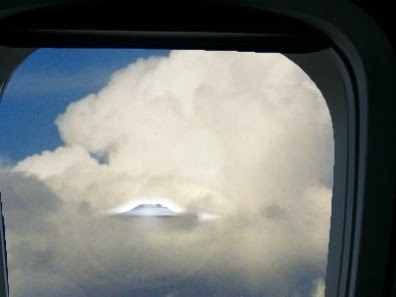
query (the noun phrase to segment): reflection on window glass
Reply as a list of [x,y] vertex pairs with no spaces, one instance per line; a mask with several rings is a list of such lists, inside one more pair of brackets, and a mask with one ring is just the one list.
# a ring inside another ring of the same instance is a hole
[[2,120],[0,160],[0,183],[4,208],[10,291],[11,297],[24,296],[57,297],[143,296],[147,297],[258,296],[278,297],[290,296],[315,297],[324,296],[333,174],[333,134],[330,114],[320,90],[298,66],[281,54],[197,51],[42,49],[31,55],[16,72],[7,89],[0,110]]

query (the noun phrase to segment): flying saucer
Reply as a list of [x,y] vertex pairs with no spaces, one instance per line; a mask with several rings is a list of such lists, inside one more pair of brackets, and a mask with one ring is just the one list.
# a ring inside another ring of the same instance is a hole
[[121,213],[117,214],[120,216],[131,217],[176,217],[183,214],[171,210],[168,208],[160,204],[141,204],[128,211]]
[[141,204],[129,210],[118,212],[114,212],[109,216],[124,219],[144,219],[155,218],[164,219],[183,220],[187,219],[197,221],[203,221],[212,220],[218,218],[218,216],[206,213],[191,212],[183,211],[176,211],[172,210],[165,206],[161,204]]

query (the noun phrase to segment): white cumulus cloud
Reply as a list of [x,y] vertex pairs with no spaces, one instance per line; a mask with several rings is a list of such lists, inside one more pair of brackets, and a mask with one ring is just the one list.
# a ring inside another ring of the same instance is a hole
[[[295,64],[280,54],[194,51],[172,51],[168,57],[142,59],[115,73],[107,85],[98,94],[91,94],[69,105],[67,109],[56,121],[64,145],[53,151],[45,151],[22,160],[7,174],[32,179],[46,189],[57,205],[48,216],[35,216],[34,220],[48,220],[51,231],[45,249],[51,256],[41,267],[43,273],[53,273],[65,279],[62,284],[73,283],[73,290],[88,292],[86,296],[106,296],[109,287],[120,296],[142,292],[148,296],[162,296],[172,292],[172,296],[200,296],[199,285],[206,289],[206,295],[229,291],[228,297],[240,292],[245,296],[292,296],[292,292],[305,296],[323,296],[324,284],[313,282],[325,275],[330,215],[333,154],[333,136],[330,116],[324,98],[309,77]],[[222,219],[183,227],[158,226],[147,229],[133,222],[117,221],[96,214],[142,198],[163,197],[184,209],[218,214]],[[23,277],[30,255],[24,251],[19,261],[11,261],[11,290],[15,276]],[[11,246],[18,246],[21,235],[15,221],[15,228],[6,234]],[[30,199],[25,205],[41,204],[41,199]],[[40,238],[32,237],[31,244],[39,245]],[[4,203],[11,205],[13,197],[9,194]],[[164,291],[154,291],[164,285],[169,287]],[[13,220],[10,210],[5,223]]]

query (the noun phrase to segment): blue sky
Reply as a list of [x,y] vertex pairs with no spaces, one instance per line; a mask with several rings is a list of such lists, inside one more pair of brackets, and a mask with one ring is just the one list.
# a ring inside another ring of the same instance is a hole
[[54,122],[58,115],[64,112],[70,102],[75,101],[90,93],[99,91],[108,81],[113,72],[134,62],[140,57],[157,56],[165,56],[169,54],[169,50],[117,49],[40,49],[27,58],[14,73],[5,91],[0,107],[1,130],[0,135],[0,156],[4,161],[14,163],[34,153],[38,153],[44,150],[52,150],[61,144],[57,129]]

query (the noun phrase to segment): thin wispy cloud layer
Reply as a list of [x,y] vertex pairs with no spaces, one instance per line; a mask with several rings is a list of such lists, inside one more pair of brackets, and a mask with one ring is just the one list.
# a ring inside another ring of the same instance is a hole
[[[91,94],[71,104],[56,121],[64,146],[31,156],[2,172],[3,193],[9,261],[11,296],[19,296],[36,289],[40,296],[53,296],[58,287],[74,296],[262,296],[323,296],[330,216],[333,155],[333,137],[330,117],[324,98],[311,80],[299,67],[282,55],[228,52],[172,51],[169,57],[142,59],[115,73],[107,85],[98,94]],[[124,204],[160,196],[188,211],[214,213],[220,219],[181,226],[156,222],[150,224],[114,219],[99,214]]]

